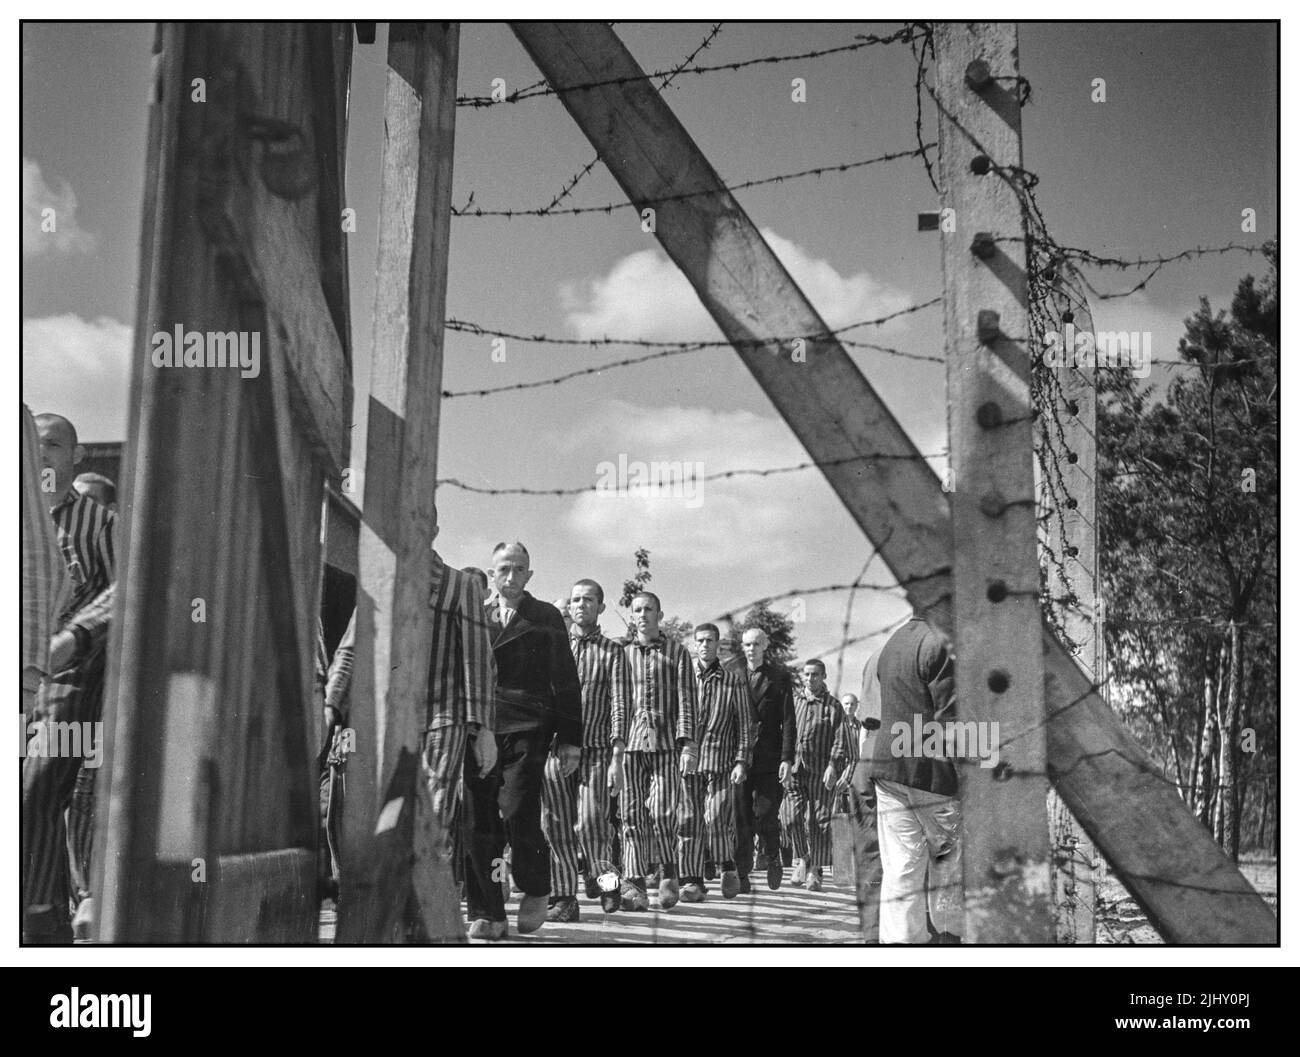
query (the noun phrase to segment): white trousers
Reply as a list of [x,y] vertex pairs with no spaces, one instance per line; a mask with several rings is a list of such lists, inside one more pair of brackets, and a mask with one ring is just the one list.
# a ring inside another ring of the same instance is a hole
[[879,943],[884,944],[924,944],[930,941],[925,919],[927,907],[934,929],[961,937],[964,933],[964,908],[960,833],[960,806],[958,798],[939,795],[888,781],[874,780],[877,798],[877,822],[882,872]]

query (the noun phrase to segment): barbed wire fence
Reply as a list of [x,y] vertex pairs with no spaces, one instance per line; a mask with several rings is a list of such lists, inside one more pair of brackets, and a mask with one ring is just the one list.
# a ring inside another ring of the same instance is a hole
[[[1029,334],[1012,339],[1030,344],[1032,417],[1041,421],[1034,453],[1038,481],[1041,560],[1044,568],[1043,611],[1064,645],[1073,652],[1080,646],[1067,635],[1065,614],[1079,607],[1074,575],[1066,562],[1073,547],[1065,513],[1080,506],[1062,474],[1062,464],[1077,464],[1078,453],[1071,449],[1066,417],[1074,410],[1057,374],[1041,354],[1049,336],[1088,312],[1087,294],[1106,302],[1139,294],[1169,265],[1230,253],[1256,254],[1264,247],[1240,243],[1192,247],[1171,253],[1124,258],[1064,244],[1053,236],[1037,196],[1040,175],[1022,166],[989,162],[989,171],[1011,187],[1021,204],[1026,234],[995,239],[1026,242]],[[679,64],[634,79],[656,81],[661,92],[679,79],[735,72],[755,66],[811,61],[877,46],[908,46],[914,61],[915,145],[848,161],[828,162],[792,172],[737,180],[724,185],[729,193],[846,173],[895,162],[919,159],[935,194],[942,199],[931,155],[938,143],[926,137],[926,102],[952,121],[980,155],[989,156],[977,137],[945,110],[928,75],[935,56],[932,27],[925,23],[907,23],[893,33],[861,35],[851,43],[794,54],[761,56],[727,63],[697,64],[697,58],[714,44],[723,26],[719,22]],[[652,341],[633,335],[582,339],[543,334],[526,334],[483,323],[447,318],[446,329],[475,337],[570,349],[625,348],[651,351],[534,380],[477,388],[443,390],[443,399],[478,398],[559,386],[676,357],[736,347],[728,340]],[[793,599],[847,592],[838,642],[811,656],[836,656],[836,695],[839,691],[846,649],[888,635],[903,621],[854,635],[852,617],[854,602],[860,591],[904,599],[904,583],[874,584],[862,582],[878,553],[874,547],[852,582],[789,589],[731,608],[713,619],[731,621],[758,606]],[[452,214],[459,219],[592,217],[719,193],[715,190],[685,192],[663,198],[580,206],[564,204],[601,161],[599,153],[579,167],[544,205],[486,209],[476,204],[474,191]],[[938,296],[887,314],[815,334],[775,335],[753,341],[753,347],[780,348],[800,339],[810,342],[835,338],[842,346],[942,366],[945,358],[847,337],[851,332],[915,314],[941,303]],[[762,478],[872,459],[944,460],[947,452],[908,456],[876,451],[829,462],[813,460],[777,467],[739,467],[702,476],[703,481]],[[627,83],[628,77],[555,88],[544,79],[502,96],[461,96],[458,107],[483,109]],[[477,485],[449,476],[437,484],[482,496],[571,497],[602,490],[598,483],[549,487]],[[1129,288],[1101,291],[1085,270],[1124,272],[1147,269]],[[1145,758],[1131,757],[1118,748],[1109,750],[1158,781],[1177,786]],[[762,932],[762,907],[751,900],[744,923],[745,937],[758,938]],[[1030,80],[1019,75],[1011,79],[1021,108],[1033,99]],[[1197,369],[1203,365],[1183,360],[1151,359],[1167,369]],[[1042,777],[1057,781],[1088,760],[1085,756],[1063,771],[1051,768]],[[1133,875],[1131,879],[1197,887],[1176,880]],[[1059,593],[1047,590],[1049,568]],[[1094,680],[1091,691],[1103,690],[1106,679]],[[1100,917],[1097,923],[1116,941],[1115,934]],[[658,936],[657,916],[651,923],[651,938]]]

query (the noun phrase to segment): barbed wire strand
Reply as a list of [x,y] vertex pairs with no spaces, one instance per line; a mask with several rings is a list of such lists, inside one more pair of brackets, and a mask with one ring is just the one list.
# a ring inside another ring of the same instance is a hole
[[[764,477],[860,462],[881,460],[918,461],[945,458],[945,454],[920,454],[879,452],[818,461],[814,460],[787,466],[767,468],[743,468],[716,472],[700,476],[688,475],[684,471],[672,480],[613,488],[597,483],[580,486],[538,489],[523,487],[498,488],[470,485],[456,478],[441,478],[436,485],[451,487],[471,493],[496,496],[511,495],[558,497],[595,493],[604,493],[611,496],[644,497],[659,497],[664,490],[670,493],[675,489],[684,491],[687,485],[746,476]],[[667,462],[671,466],[675,462],[688,467],[692,461],[646,460],[647,474],[650,468]]]
[[631,201],[624,200],[596,206],[582,206],[555,208],[555,200],[548,206],[532,208],[486,209],[473,205],[473,192],[464,207],[451,207],[452,217],[498,218],[575,216],[597,214],[611,214],[620,210],[633,209],[639,211],[647,207],[728,193],[806,178],[846,172],[893,161],[922,155],[925,149],[936,147],[933,142],[916,148],[888,152],[863,159],[837,164],[831,163],[803,170],[712,187]]
[[935,296],[923,302],[916,303],[880,316],[859,321],[826,331],[785,336],[776,336],[737,342],[725,339],[702,340],[697,342],[668,341],[618,337],[605,337],[590,339],[559,338],[542,334],[526,335],[488,327],[477,323],[450,318],[444,321],[445,329],[523,342],[578,347],[600,347],[614,345],[633,347],[679,349],[686,345],[702,348],[764,347],[775,344],[788,344],[796,340],[819,341],[865,327],[882,325],[899,318],[936,306],[942,302],[942,296]]
[[[565,182],[561,189],[543,209],[539,215],[547,215],[557,206],[571,196],[573,192],[584,177],[590,173],[602,159],[598,151],[582,168]],[[710,31],[696,48],[686,56],[684,60],[671,71],[658,87],[660,93],[666,90],[682,69],[694,61],[700,53],[711,46],[721,30],[723,23],[719,22],[714,24]]]
[[756,66],[808,61],[856,51],[869,47],[910,41],[915,28],[910,22],[899,30],[887,35],[859,35],[857,42],[793,54],[762,56],[746,60],[708,65],[690,66],[620,77],[599,79],[556,88],[544,79],[498,98],[491,96],[459,96],[456,101],[457,107],[486,108],[508,104],[516,104],[528,99],[567,94],[648,81],[687,74],[698,75],[737,71]]

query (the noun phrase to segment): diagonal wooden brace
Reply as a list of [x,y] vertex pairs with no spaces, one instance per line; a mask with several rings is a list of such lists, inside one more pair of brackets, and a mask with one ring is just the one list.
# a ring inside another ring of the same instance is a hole
[[[671,259],[679,266],[743,361],[814,459],[822,463],[825,476],[918,608],[935,626],[951,632],[951,525],[948,498],[910,439],[834,337],[617,36],[602,23],[513,23],[515,33],[634,205],[656,209],[655,235]],[[1275,943],[1278,923],[1269,908],[1186,808],[1180,798],[1044,623],[1043,634],[1049,773],[1059,792],[1166,940],[1185,943]],[[792,363],[789,344],[766,341],[771,336],[826,335],[807,341],[807,362]],[[866,453],[884,453],[893,457],[834,462]],[[614,81],[574,91],[570,86]],[[707,191],[668,202],[665,197]]]

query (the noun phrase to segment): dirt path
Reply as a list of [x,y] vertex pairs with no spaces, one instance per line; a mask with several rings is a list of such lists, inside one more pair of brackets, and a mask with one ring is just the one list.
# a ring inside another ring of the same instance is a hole
[[[782,888],[772,892],[761,880],[752,894],[723,901],[716,882],[711,882],[704,904],[680,904],[668,911],[603,914],[598,903],[579,896],[581,920],[571,924],[548,923],[531,936],[514,935],[518,896],[507,905],[511,934],[506,942],[523,946],[565,944],[844,944],[861,943],[854,894],[849,888],[835,885],[833,875],[828,877],[822,892],[814,893],[788,885],[790,871],[786,870]],[[320,942],[332,943],[334,931],[333,913],[321,916]]]
[[[1120,882],[1107,870],[1107,876],[1100,885],[1097,924],[1097,942],[1101,945],[1125,944],[1144,945],[1158,945],[1164,942]],[[1278,909],[1277,860],[1242,861],[1239,866],[1242,873],[1276,914]]]

